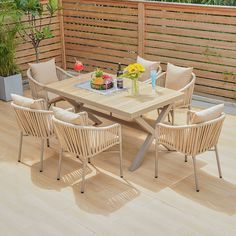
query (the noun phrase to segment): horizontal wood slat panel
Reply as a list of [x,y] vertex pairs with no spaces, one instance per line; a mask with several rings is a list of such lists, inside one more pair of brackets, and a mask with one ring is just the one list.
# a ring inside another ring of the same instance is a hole
[[135,61],[137,56],[138,44],[138,7],[137,3],[104,1],[80,1],[79,3],[73,0],[63,0],[64,18],[65,43],[67,66],[72,69],[73,68],[74,56],[85,63],[86,71],[93,70],[97,67],[100,67],[106,71],[112,71],[117,70],[117,63],[121,63],[125,65]]
[[147,10],[152,10],[161,9],[167,11],[172,11],[177,12],[175,11],[186,13],[192,13],[197,14],[195,13],[202,14],[216,15],[221,16],[235,16],[236,12],[236,8],[234,7],[228,6],[230,7],[220,6],[201,5],[195,4],[179,4],[155,2],[149,2],[145,4]]
[[138,18],[139,17],[130,15],[112,14],[96,12],[84,12],[80,10],[72,10],[64,9],[64,15],[71,16],[75,16],[79,18],[82,17],[86,17],[94,19],[99,19],[116,21],[131,22],[137,22],[138,20]]
[[151,60],[160,60],[163,64],[165,69],[165,63],[170,62],[179,66],[194,67],[194,71],[197,76],[195,91],[213,95],[235,99],[236,97],[236,23],[236,8],[212,7],[203,7],[188,5],[169,4],[154,3],[145,3],[146,8],[145,47],[145,56]]
[[101,34],[101,32],[105,32],[102,34],[111,35],[115,35],[120,36],[120,35],[132,38],[137,38],[137,31],[126,30],[105,28],[106,27],[100,27],[92,26],[94,27],[81,25],[73,24],[65,24],[65,26],[67,30],[71,30],[76,31],[76,30],[81,32],[96,33]]
[[129,24],[125,23],[127,22],[109,21],[98,20],[94,21],[93,19],[86,19],[74,17],[69,17],[65,16],[64,18],[64,22],[66,23],[70,23],[84,25],[95,26],[99,26],[111,28],[125,29],[136,30],[137,32],[138,28],[137,25],[138,24],[129,22]]
[[146,10],[146,16],[149,17],[167,18],[166,19],[193,21],[198,22],[205,22],[217,24],[223,24],[236,25],[236,19],[232,16],[227,16],[227,15],[223,17],[222,16],[218,16],[213,14],[209,14],[209,12],[206,14],[201,13],[203,12],[196,12],[192,13],[184,12],[176,10],[169,10],[169,11],[166,9],[164,10],[163,11],[161,7],[160,9]]

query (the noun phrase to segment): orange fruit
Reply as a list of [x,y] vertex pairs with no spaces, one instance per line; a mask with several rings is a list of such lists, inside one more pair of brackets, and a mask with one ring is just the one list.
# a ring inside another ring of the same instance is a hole
[[102,77],[98,77],[93,80],[93,84],[100,85],[102,85],[104,83],[104,79]]

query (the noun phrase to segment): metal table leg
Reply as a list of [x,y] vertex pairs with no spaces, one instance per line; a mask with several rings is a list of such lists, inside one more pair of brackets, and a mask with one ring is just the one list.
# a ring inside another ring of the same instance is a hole
[[148,134],[145,140],[136,156],[133,161],[129,169],[131,171],[133,171],[140,167],[141,164],[145,156],[145,154],[151,145],[155,137],[155,128],[156,124],[160,123],[161,122],[165,119],[172,107],[172,105],[168,105],[163,108],[156,121],[154,127],[153,127],[149,124],[141,117],[139,117],[135,118],[136,123],[138,123],[142,128],[148,132]]

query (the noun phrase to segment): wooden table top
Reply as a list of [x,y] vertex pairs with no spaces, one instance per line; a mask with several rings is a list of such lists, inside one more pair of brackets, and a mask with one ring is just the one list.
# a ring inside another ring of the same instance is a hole
[[[108,112],[123,116],[126,118],[132,119],[137,117],[148,112],[162,107],[173,103],[178,100],[182,98],[183,94],[181,92],[157,86],[156,89],[156,94],[152,94],[152,89],[150,84],[145,84],[139,81],[139,87],[140,95],[136,96],[131,96],[131,89],[126,90],[117,92],[110,95],[102,95],[95,92],[75,87],[75,85],[87,80],[91,80],[91,73],[83,74],[78,77],[76,77],[52,83],[45,86],[45,89],[50,92],[52,92],[61,96],[67,98],[74,100],[77,102],[96,107]],[[128,79],[124,79],[124,86],[130,88],[132,85],[132,81]]]

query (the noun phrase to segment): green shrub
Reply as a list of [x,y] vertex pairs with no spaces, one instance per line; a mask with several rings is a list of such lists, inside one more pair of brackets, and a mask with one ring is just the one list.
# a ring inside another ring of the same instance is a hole
[[15,7],[14,3],[10,2],[7,0],[1,0],[0,5],[0,76],[4,76],[4,77],[12,75],[17,74],[19,71],[18,67],[15,62],[16,42],[16,35],[18,30],[17,15],[18,15],[16,10]]

